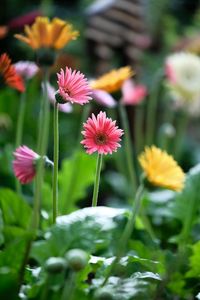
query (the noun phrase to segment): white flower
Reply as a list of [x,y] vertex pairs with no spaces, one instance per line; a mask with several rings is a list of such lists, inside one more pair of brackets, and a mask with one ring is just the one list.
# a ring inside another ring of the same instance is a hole
[[200,99],[200,58],[195,55],[190,53],[180,52],[181,53],[176,53],[169,56],[166,60],[166,65],[167,85],[170,90],[172,96],[175,101],[176,108],[182,108],[189,111],[193,115],[199,115],[200,113],[199,107]]

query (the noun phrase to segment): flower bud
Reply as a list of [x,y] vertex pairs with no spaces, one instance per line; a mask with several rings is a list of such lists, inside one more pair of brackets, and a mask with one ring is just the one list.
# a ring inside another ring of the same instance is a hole
[[162,125],[161,130],[163,134],[166,134],[164,135],[170,138],[173,138],[175,136],[176,132],[175,128],[174,127],[174,126],[169,123],[166,123]]
[[63,99],[63,98],[60,94],[58,90],[55,95],[56,102],[60,104],[66,104],[67,101]]
[[45,263],[45,269],[48,273],[55,274],[60,273],[65,270],[66,266],[66,262],[64,258],[58,257],[50,257]]
[[84,251],[80,249],[73,249],[69,251],[68,251],[65,256],[67,260],[69,267],[75,271],[76,272],[77,272],[83,269],[87,265],[89,257],[88,258],[88,254]]

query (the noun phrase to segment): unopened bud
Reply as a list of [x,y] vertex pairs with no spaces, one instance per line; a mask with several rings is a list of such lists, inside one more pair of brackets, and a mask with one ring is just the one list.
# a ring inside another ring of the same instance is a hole
[[69,251],[68,251],[65,256],[69,266],[72,269],[76,272],[77,272],[83,269],[87,265],[88,261],[89,258],[87,253],[84,251],[80,249],[73,249]]
[[66,266],[66,262],[64,258],[58,257],[51,257],[46,261],[45,266],[45,270],[49,273],[50,273],[54,274],[59,273],[65,270]]

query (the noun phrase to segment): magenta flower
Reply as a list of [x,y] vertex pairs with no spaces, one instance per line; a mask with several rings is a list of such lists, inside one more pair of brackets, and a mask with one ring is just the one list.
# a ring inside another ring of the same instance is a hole
[[82,133],[84,137],[83,141],[80,142],[82,143],[87,150],[85,151],[89,154],[93,154],[92,153],[97,151],[100,154],[106,154],[110,153],[111,155],[113,151],[116,152],[118,147],[120,147],[119,141],[120,143],[121,139],[120,137],[123,135],[123,130],[119,129],[116,125],[115,127],[116,121],[112,121],[112,119],[106,117],[106,113],[104,112],[100,112],[97,116],[97,117],[93,114],[92,113],[92,118],[88,118],[87,122],[83,124],[85,130]]
[[62,68],[60,72],[61,73],[57,73],[58,80],[57,82],[59,87],[58,91],[59,95],[62,99],[63,103],[68,101],[72,103],[77,103],[81,105],[82,105],[89,102],[92,98],[90,97],[92,93],[91,89],[89,86],[88,80],[85,77],[80,71],[73,70],[70,68],[66,67],[65,72]]
[[[53,106],[56,101],[55,97],[56,91],[54,87],[48,82],[47,83],[47,95],[49,100],[52,104]],[[59,111],[66,113],[68,113],[72,112],[72,107],[71,103],[67,102],[68,103],[60,104],[58,106]],[[44,85],[42,82],[42,88],[44,91]]]
[[29,61],[20,61],[14,64],[14,65],[16,72],[26,80],[28,80],[35,76],[39,69],[37,65],[33,62]]
[[32,150],[26,146],[19,146],[14,153],[15,159],[13,162],[13,168],[15,175],[22,184],[26,184],[32,181],[34,177],[36,174],[36,170],[35,165],[36,161],[40,158],[40,156]]
[[125,81],[122,86],[122,103],[126,105],[137,105],[141,103],[146,96],[147,94],[147,90],[145,86],[143,85],[135,85],[133,81],[130,79],[129,79]]

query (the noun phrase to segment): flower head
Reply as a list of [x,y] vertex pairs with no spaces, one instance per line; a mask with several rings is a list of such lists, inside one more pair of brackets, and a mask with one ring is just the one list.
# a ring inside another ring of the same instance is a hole
[[121,87],[124,81],[129,78],[133,75],[133,71],[132,71],[131,67],[127,66],[116,70],[113,70],[105,74],[99,78],[91,82],[90,85],[94,90],[102,90],[110,93],[118,91]]
[[[48,82],[47,83],[47,95],[50,102],[54,105],[56,101],[55,97],[56,91],[54,87]],[[71,103],[68,102],[63,104],[58,104],[58,108],[61,112],[68,113],[72,112],[72,107]],[[44,85],[42,82],[42,88],[44,91]]]
[[66,70],[61,69],[60,73],[57,73],[58,81],[57,81],[59,88],[58,92],[60,97],[62,98],[62,103],[68,101],[72,103],[77,103],[81,105],[90,102],[88,101],[92,99],[90,96],[92,92],[91,91],[88,81],[83,74],[78,71],[74,70],[73,72],[71,68],[66,67]]
[[199,86],[200,78],[200,58],[194,54],[181,52],[182,53],[176,53],[169,56],[166,61],[166,72],[167,78],[169,82],[170,88],[182,98],[188,101],[192,100],[197,97],[200,93],[200,84]]
[[40,156],[32,150],[26,146],[21,146],[17,148],[14,153],[15,159],[13,162],[13,167],[15,175],[22,184],[26,184],[32,181],[34,177],[36,174],[35,162],[40,158]]
[[97,116],[97,118],[93,113],[91,118],[88,118],[87,122],[83,124],[85,130],[82,133],[84,137],[83,141],[80,142],[82,143],[87,150],[85,151],[89,154],[93,154],[92,153],[97,151],[100,154],[108,154],[108,153],[112,154],[113,151],[116,152],[118,147],[120,147],[121,136],[123,135],[123,130],[119,129],[116,125],[116,121],[112,121],[112,119],[106,117],[106,113],[104,112],[100,112]]
[[167,58],[166,63],[166,67],[167,85],[169,89],[171,95],[174,102],[174,107],[176,110],[181,109],[183,110],[192,116],[195,117],[200,115],[200,84],[199,86],[200,78],[200,58],[194,54],[181,52],[173,54]]
[[130,79],[129,79],[125,81],[124,82],[122,86],[122,103],[124,103],[126,105],[137,105],[141,103],[147,94],[147,90],[145,86],[143,85],[135,85],[133,81]]
[[146,147],[144,152],[139,156],[139,161],[142,168],[149,182],[154,185],[162,187],[176,191],[181,191],[184,186],[185,174],[174,159],[164,151],[154,146],[150,147]]
[[47,17],[37,17],[33,25],[31,26],[25,25],[25,36],[20,34],[16,34],[15,37],[29,45],[32,49],[49,48],[57,49],[61,49],[72,40],[76,39],[78,35],[78,31],[73,31],[72,25],[58,18],[54,18],[51,22]]
[[35,76],[39,69],[37,65],[33,62],[29,61],[20,61],[14,64],[14,65],[16,72],[26,80],[30,79]]
[[0,75],[3,79],[6,84],[11,87],[21,92],[22,92],[26,89],[25,88],[23,80],[20,75],[17,74],[15,69],[13,65],[12,66],[11,61],[10,59],[6,53],[5,53],[1,55],[0,56]]

